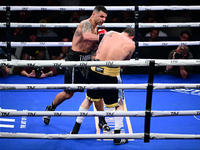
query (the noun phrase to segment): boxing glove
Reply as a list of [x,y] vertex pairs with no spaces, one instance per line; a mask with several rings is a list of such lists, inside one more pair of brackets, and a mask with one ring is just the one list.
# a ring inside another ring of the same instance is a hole
[[100,43],[104,36],[107,32],[105,29],[99,29],[98,32],[98,45]]

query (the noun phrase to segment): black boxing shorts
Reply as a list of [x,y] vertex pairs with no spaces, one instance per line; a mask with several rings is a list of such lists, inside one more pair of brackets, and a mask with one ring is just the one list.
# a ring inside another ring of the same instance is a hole
[[[88,79],[89,83],[94,84],[119,84],[117,76],[121,75],[120,74],[120,68],[118,67],[91,67],[90,71],[89,69]],[[99,89],[101,90],[87,90],[87,92],[86,97],[91,101],[100,101],[102,97],[104,100],[104,102],[107,108],[110,108],[118,106],[119,90],[117,89],[110,89],[104,90]]]
[[[87,67],[66,67],[64,71],[64,74],[65,84],[74,84],[74,83],[78,84],[82,84],[87,83],[87,77],[89,70],[89,68]],[[74,51],[71,49],[70,49],[68,54],[65,59],[65,61],[91,61],[91,52],[85,53]],[[80,89],[76,89],[74,90],[63,90],[67,93],[78,92],[83,92],[84,90],[85,89],[78,90]]]

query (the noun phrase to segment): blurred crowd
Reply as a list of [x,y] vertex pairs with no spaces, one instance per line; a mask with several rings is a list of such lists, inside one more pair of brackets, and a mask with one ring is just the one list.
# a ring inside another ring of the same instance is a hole
[[[147,5],[151,6],[160,5],[200,5],[200,0],[161,0],[163,1],[155,0],[146,0],[142,1],[136,0],[125,0],[121,1],[107,0],[102,0],[101,2],[85,0],[45,0],[41,1],[33,0],[16,0],[9,3],[5,0],[1,0],[0,5],[4,6],[8,5],[13,6],[93,6],[97,5],[112,6],[122,6]],[[78,23],[90,17],[91,11],[11,11],[11,22],[24,23]],[[61,42],[71,42],[76,28],[48,28],[44,27],[36,28],[22,28],[11,28],[11,41],[22,42]],[[139,29],[139,41],[145,41],[149,42],[158,41],[200,41],[200,29],[197,27],[180,27],[176,28],[143,28]],[[161,11],[141,11],[139,14],[139,23],[161,23],[184,22],[200,22],[200,15],[198,15],[199,10],[192,10],[170,11],[165,10]],[[69,47],[12,47],[12,59],[31,60],[39,60],[43,59],[50,60],[59,60],[64,58],[68,54]],[[171,51],[177,49],[177,46],[159,46],[155,47],[139,47],[139,58],[144,59],[168,59]],[[135,23],[134,15],[134,11],[109,11],[106,23]],[[130,74],[139,73],[143,74],[148,73],[148,67],[141,69],[138,67],[128,67],[123,72]],[[200,59],[200,49],[199,44],[195,46],[188,46],[188,53],[191,53],[194,59]],[[6,28],[0,28],[0,41],[6,41]],[[0,22],[6,22],[6,11],[0,11]],[[157,67],[155,73],[166,73],[166,67]],[[59,68],[55,68],[57,69],[52,71],[51,75],[61,74],[64,72]],[[12,69],[12,74],[19,74],[24,70],[18,69]],[[124,28],[107,28],[106,31],[113,30],[121,32]],[[200,73],[199,68],[195,66],[191,72],[194,73]],[[0,47],[0,55],[6,52],[6,47]],[[132,59],[136,58],[133,54]]]

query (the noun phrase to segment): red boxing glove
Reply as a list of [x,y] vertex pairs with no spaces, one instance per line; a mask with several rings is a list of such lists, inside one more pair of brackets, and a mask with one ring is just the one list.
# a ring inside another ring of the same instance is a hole
[[104,36],[107,32],[105,29],[99,29],[98,32],[98,37],[99,41],[98,39],[99,43],[100,43]]
[[108,32],[104,29],[99,29],[98,31],[98,35],[101,34],[106,34]]

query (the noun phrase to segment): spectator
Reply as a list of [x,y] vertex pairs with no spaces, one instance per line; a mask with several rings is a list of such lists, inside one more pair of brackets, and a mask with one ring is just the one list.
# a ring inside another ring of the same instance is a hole
[[20,19],[16,21],[21,21],[19,22],[23,23],[27,22],[26,12],[25,11],[21,11],[20,13],[19,11],[19,15],[18,19]]
[[[158,23],[158,22],[155,16],[152,14],[153,15],[149,15],[147,18],[146,23]],[[158,37],[167,37],[168,36],[167,33],[166,33],[161,30],[157,28],[158,32],[159,30]],[[145,34],[145,37],[150,37],[150,32],[149,32]],[[164,22],[164,20],[161,21]],[[149,11],[152,12],[154,11]]]
[[[166,33],[159,29],[155,29],[158,30],[158,37],[168,37],[167,33]],[[145,37],[150,37],[151,35],[150,36],[151,31],[147,33],[146,33]],[[158,22],[153,22],[156,23]]]
[[[161,51],[159,47],[149,46],[151,47],[146,47],[142,48],[142,50],[140,52],[140,58],[151,59],[158,59],[160,57],[160,53]],[[153,41],[158,41],[158,38],[159,30],[155,28],[152,28],[150,32],[150,37],[145,37],[144,41],[155,42]]]
[[[143,12],[141,16],[140,17],[140,21],[144,23],[159,23],[163,22],[161,23],[165,22],[164,17],[165,15],[161,12],[157,13],[159,12],[154,11],[150,10],[152,11],[147,11]],[[145,29],[144,27],[142,30],[142,34],[146,36],[147,37],[151,36],[150,35],[148,31],[148,28]],[[164,31],[163,33],[163,28],[161,31],[159,28],[159,32],[158,37],[167,37],[167,35]]]
[[[37,47],[34,46],[30,47],[24,47],[22,51],[22,60],[35,60],[37,56],[41,51],[45,52],[46,50],[46,48],[44,47]],[[28,38],[30,42],[37,42],[37,38],[36,33],[32,33],[28,36],[30,37]],[[45,59],[47,59],[46,56],[45,54]]]
[[[69,51],[69,48],[71,47],[66,46],[62,46],[61,48],[60,46],[59,50],[57,46],[55,51],[55,48],[53,48],[49,50],[50,58],[52,60],[59,60],[64,59],[67,55]],[[70,42],[70,41],[68,37],[63,37],[61,42]]]
[[21,41],[26,41],[27,37],[28,39],[28,33],[27,35],[26,29],[20,27],[16,27],[18,28],[15,28],[11,38],[12,41],[18,41],[23,42]]
[[[165,51],[163,47],[162,45],[162,47],[158,46],[150,46],[142,48],[141,48],[139,52],[139,54],[140,58],[149,59],[162,59],[163,55],[163,51]],[[153,42],[159,41],[159,36],[158,38],[159,31],[160,30],[156,28],[152,28],[150,32],[150,37],[145,37],[144,41]],[[166,68],[160,67],[156,67],[155,69],[155,73],[159,73],[164,71],[163,70]],[[143,71],[141,72],[145,73],[148,73],[148,67],[143,67]],[[142,37],[138,37],[141,39],[142,39]]]
[[191,34],[187,31],[185,30],[181,32],[179,37],[180,39],[180,41],[189,41],[191,37]]
[[[89,14],[88,16],[87,11],[82,10],[80,11],[79,12],[79,16],[80,14],[79,21],[80,23],[81,21],[86,19],[89,18]],[[81,2],[80,5],[81,6],[87,6],[85,2]]]
[[[20,70],[20,74],[23,76],[37,78],[35,77],[40,78],[44,78],[57,75],[57,70],[53,67],[40,67],[36,68],[32,67],[26,67]],[[40,51],[36,58],[36,60],[44,60],[45,53],[42,51]]]
[[[0,76],[4,75],[2,76],[6,77],[10,74],[14,74],[14,68],[16,67],[8,67],[10,68],[6,67],[0,67]],[[0,46],[0,59],[7,59],[7,57],[6,48],[4,47],[1,48]],[[14,55],[11,53],[11,60],[17,60],[18,58]]]
[[122,16],[122,20],[121,18],[122,22],[129,22],[126,20],[133,20],[134,23],[134,18],[132,17],[133,15],[131,11],[123,11]]
[[[45,27],[40,27],[37,32],[37,37],[57,37],[57,34],[51,29],[49,29]],[[46,23],[48,22],[44,19],[42,19],[38,22],[41,23]]]
[[[72,13],[69,21],[72,22],[72,20],[77,19],[78,21],[80,19],[80,15],[78,11],[73,11]],[[81,21],[79,21],[79,22],[80,22]]]
[[[13,30],[12,29],[11,41],[18,42],[26,42],[28,38],[28,29],[23,28],[19,27],[16,27],[13,32]],[[21,57],[22,51],[23,46],[13,47],[12,45],[11,50],[11,54],[13,55],[18,59],[22,58]]]
[[[61,60],[65,58],[68,54],[70,47],[66,46],[61,46],[63,47],[52,47],[48,48],[49,53],[51,61],[52,60]],[[56,67],[56,71],[57,69],[58,74],[63,74],[64,72],[64,71],[63,67]],[[62,37],[62,42],[70,42],[69,38],[68,37],[64,37],[63,39]]]
[[[180,76],[184,79],[186,79],[189,75],[190,74],[191,74],[193,67],[194,66],[166,66],[166,71],[164,71],[168,74],[171,74],[175,76]],[[171,51],[168,57],[168,59],[193,59],[193,55],[192,54],[189,50],[188,46],[184,45],[181,45],[177,47],[177,49]]]
[[62,21],[61,16],[59,12],[60,11],[52,11],[50,12],[49,12],[48,16],[45,17],[45,20],[50,23],[60,23]]
[[[192,37],[189,31],[185,30],[183,30],[180,34],[173,38],[168,39],[174,41],[183,41],[185,44],[185,41],[189,41]],[[167,57],[163,59],[167,59],[172,49],[177,49],[177,46],[169,46],[171,47],[166,47],[166,51],[164,51],[164,52],[166,56]],[[188,48],[189,48],[191,53],[194,54],[197,52],[198,48],[195,47],[197,46],[188,46]]]
[[150,42],[153,41],[158,41],[158,39],[159,29],[154,28],[152,29],[151,30],[149,33],[150,36],[146,39]]
[[57,74],[57,70],[53,67],[40,67],[36,68],[32,67],[27,67],[23,68],[20,72],[21,75],[26,77],[30,77],[31,79],[31,77],[36,78],[44,78],[52,76],[56,76]]
[[[63,16],[62,16],[60,11],[53,10],[51,11],[47,11],[44,18],[42,19],[44,19],[49,23],[62,23],[62,20]],[[59,6],[59,4],[57,0],[47,0],[47,5],[50,6]],[[57,34],[58,38],[62,32],[61,33],[62,28],[53,28],[53,31]]]
[[80,15],[79,22],[80,22],[90,17],[89,16],[89,15],[86,14],[86,11],[80,11]]
[[[157,31],[159,31],[158,36],[159,37],[167,37],[168,35],[164,32],[160,30]],[[146,34],[145,37],[150,37],[150,32]]]

